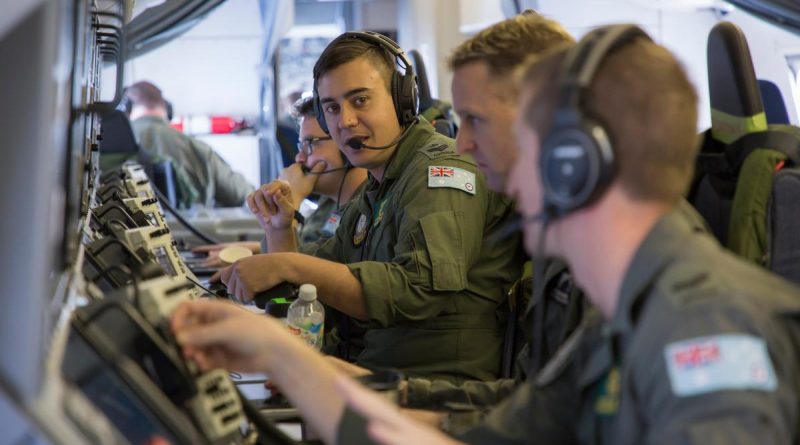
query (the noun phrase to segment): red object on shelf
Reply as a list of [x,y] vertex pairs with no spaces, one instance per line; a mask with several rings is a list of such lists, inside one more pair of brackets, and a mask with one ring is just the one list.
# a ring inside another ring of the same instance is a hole
[[170,125],[177,130],[187,134],[228,134],[253,127],[244,119],[237,120],[230,116],[182,116],[173,119]]

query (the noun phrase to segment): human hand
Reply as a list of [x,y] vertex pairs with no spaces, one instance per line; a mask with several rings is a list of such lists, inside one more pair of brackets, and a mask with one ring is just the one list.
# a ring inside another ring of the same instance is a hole
[[222,368],[233,371],[250,372],[267,372],[271,363],[270,342],[288,334],[283,325],[270,317],[255,314],[228,302],[202,299],[185,302],[178,306],[171,319],[171,327],[186,358],[193,361],[204,371],[217,368]]
[[353,378],[372,374],[373,372],[367,369],[343,360],[334,356],[330,356],[326,355],[325,359],[337,369],[341,373]]
[[247,196],[246,200],[248,207],[255,216],[263,229],[268,232],[275,230],[284,230],[292,228],[294,217],[295,207],[293,202],[292,191],[288,182],[279,179],[264,185]]
[[327,169],[327,163],[323,161],[319,161],[312,166],[308,172],[303,171],[304,164],[297,162],[283,169],[279,174],[279,178],[288,182],[292,191],[293,201],[295,208],[299,208],[301,202],[311,194],[319,178],[319,174]]
[[261,254],[240,259],[230,266],[219,271],[209,281],[219,278],[227,287],[228,293],[234,295],[240,300],[246,302],[251,301],[256,293],[269,289],[286,280],[283,274],[283,267],[285,263],[285,257],[280,254]]
[[367,433],[372,440],[385,445],[398,445],[412,443],[417,443],[429,445],[453,445],[461,443],[449,437],[432,427],[416,421],[406,416],[402,415],[398,408],[376,393],[367,389],[350,378],[339,376],[336,381],[337,388],[351,408],[363,416],[368,420]]

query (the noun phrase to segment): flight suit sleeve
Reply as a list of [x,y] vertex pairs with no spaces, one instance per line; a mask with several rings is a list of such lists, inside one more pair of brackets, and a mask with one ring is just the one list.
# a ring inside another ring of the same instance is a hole
[[569,371],[548,386],[537,387],[530,381],[523,383],[512,395],[491,411],[481,424],[461,435],[457,438],[469,444],[489,445],[514,444],[566,444],[575,443],[575,431],[578,395],[575,390],[575,385],[570,384]]
[[452,404],[467,405],[477,409],[493,406],[512,393],[518,383],[513,379],[502,379],[494,381],[481,381],[473,380],[458,384],[442,380],[432,380],[417,378],[409,378],[408,383],[406,407],[418,409],[441,410],[447,410]]
[[[796,383],[798,373],[796,352],[790,340],[778,333],[784,332],[775,322],[756,321],[750,312],[728,307],[726,311],[697,309],[677,315],[668,328],[650,338],[647,355],[633,361],[632,380],[641,399],[641,409],[634,416],[642,416],[646,425],[645,444],[716,444],[743,443],[749,444],[792,443],[796,434],[798,401]],[[710,312],[715,312],[715,317],[707,317]],[[724,304],[714,299],[717,305]]]
[[[426,167],[415,164],[414,168],[421,170],[399,193],[392,205],[396,208],[397,241],[393,248],[393,256],[389,262],[366,261],[350,264],[350,269],[363,285],[369,319],[374,326],[386,327],[404,322],[417,322],[429,319],[440,313],[445,306],[456,307],[457,303],[447,298],[468,287],[468,272],[478,259],[482,246],[487,219],[500,219],[499,214],[508,209],[508,202],[496,195],[492,198],[504,201],[490,205],[490,195],[482,175],[476,174],[477,182],[475,195],[454,188],[428,188]],[[495,251],[487,252],[481,260],[487,263],[504,248],[506,253],[513,251],[513,247],[500,242]],[[456,159],[437,163],[466,169],[472,167]],[[503,289],[485,289],[484,295],[496,294],[498,300],[502,297]]]
[[206,160],[210,178],[213,182],[214,186],[214,200],[216,204],[220,206],[233,207],[243,205],[248,194],[254,190],[254,186],[247,182],[243,175],[233,170],[226,161],[221,158],[211,147],[198,140],[192,140],[196,147],[203,147],[202,151]]

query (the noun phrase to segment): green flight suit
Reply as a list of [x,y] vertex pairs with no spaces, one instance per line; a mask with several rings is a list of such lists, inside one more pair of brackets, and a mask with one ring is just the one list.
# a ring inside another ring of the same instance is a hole
[[[335,200],[327,197],[319,197],[317,209],[306,218],[299,231],[298,236],[298,242],[301,253],[310,253],[305,250],[309,244],[319,242],[323,242],[330,238],[334,235],[341,217],[337,204]],[[334,221],[329,222],[333,217]]]
[[532,367],[530,346],[534,339],[543,338],[543,362],[546,362],[578,325],[582,315],[585,303],[582,293],[575,285],[565,264],[560,261],[549,261],[544,272],[545,288],[544,292],[548,299],[544,327],[534,332],[534,311],[543,291],[537,286],[537,297],[530,298],[534,291],[532,277],[529,270],[516,287],[514,301],[523,306],[518,312],[513,351],[517,354],[510,377],[492,381],[468,381],[458,384],[443,380],[432,380],[417,378],[408,378],[405,407],[446,412],[448,417],[446,422],[449,434],[458,434],[478,424],[492,408],[511,394],[520,383],[525,381]]
[[141,149],[170,158],[186,172],[194,187],[199,193],[196,202],[207,207],[220,206],[232,207],[243,205],[247,195],[255,189],[241,174],[236,172],[209,146],[201,141],[186,135],[170,127],[165,120],[154,116],[144,116],[131,122],[134,135]]
[[[616,313],[611,321],[605,322],[598,316],[588,317],[576,333],[574,343],[566,342],[564,360],[551,362],[536,379],[490,415],[487,423],[462,437],[469,443],[537,443],[534,438],[542,443],[621,444],[667,443],[672,444],[795,443],[798,439],[798,347],[800,343],[800,291],[783,280],[745,263],[721,248],[710,236],[694,231],[690,222],[675,212],[664,217],[641,245],[624,280]],[[750,365],[752,375],[734,374]],[[753,345],[765,345],[766,351],[761,355]],[[734,354],[751,351],[739,358]]]
[[341,316],[333,321],[347,346],[339,356],[369,368],[396,368],[409,375],[458,381],[470,379],[495,379],[499,372],[504,315],[499,313],[508,290],[519,276],[523,259],[518,249],[518,235],[498,241],[491,237],[503,228],[514,215],[509,199],[490,191],[472,159],[455,154],[453,140],[437,134],[428,122],[422,119],[398,146],[386,169],[382,183],[370,175],[365,187],[347,206],[336,234],[316,251],[316,256],[348,265],[352,273],[362,283],[369,320],[363,323]]
[[[488,416],[485,423],[459,438],[472,444],[662,444],[798,443],[798,385],[800,345],[800,291],[787,282],[735,257],[678,211],[670,212],[658,222],[639,248],[624,279],[616,312],[610,321],[605,321],[596,310],[588,311],[580,325],[533,381],[529,380]],[[340,423],[339,444],[371,443],[363,435],[364,419],[347,409]]]
[[[407,400],[406,407],[448,412],[446,425],[450,434],[459,434],[478,424],[493,407],[511,394],[518,385],[525,380],[533,366],[530,347],[534,339],[544,338],[542,363],[546,363],[579,324],[588,303],[572,278],[566,264],[558,260],[550,260],[545,267],[544,277],[547,300],[544,326],[538,329],[534,325],[534,307],[541,297],[541,288],[536,288],[537,297],[531,299],[526,297],[534,293],[530,270],[526,273],[520,283],[515,301],[527,302],[527,307],[519,316],[519,331],[524,332],[524,338],[516,338],[517,343],[523,343],[518,352],[512,377],[495,381],[469,381],[459,385],[445,381],[414,378],[408,380]],[[681,200],[676,209],[689,221],[693,228],[709,232],[706,222],[687,201]]]

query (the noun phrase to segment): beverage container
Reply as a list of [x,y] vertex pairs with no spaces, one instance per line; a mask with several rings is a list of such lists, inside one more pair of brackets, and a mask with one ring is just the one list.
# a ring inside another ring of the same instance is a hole
[[300,285],[298,297],[289,307],[287,317],[287,325],[290,332],[304,340],[308,344],[317,349],[321,349],[322,345],[324,328],[324,307],[317,299],[317,295],[316,286],[309,284]]

